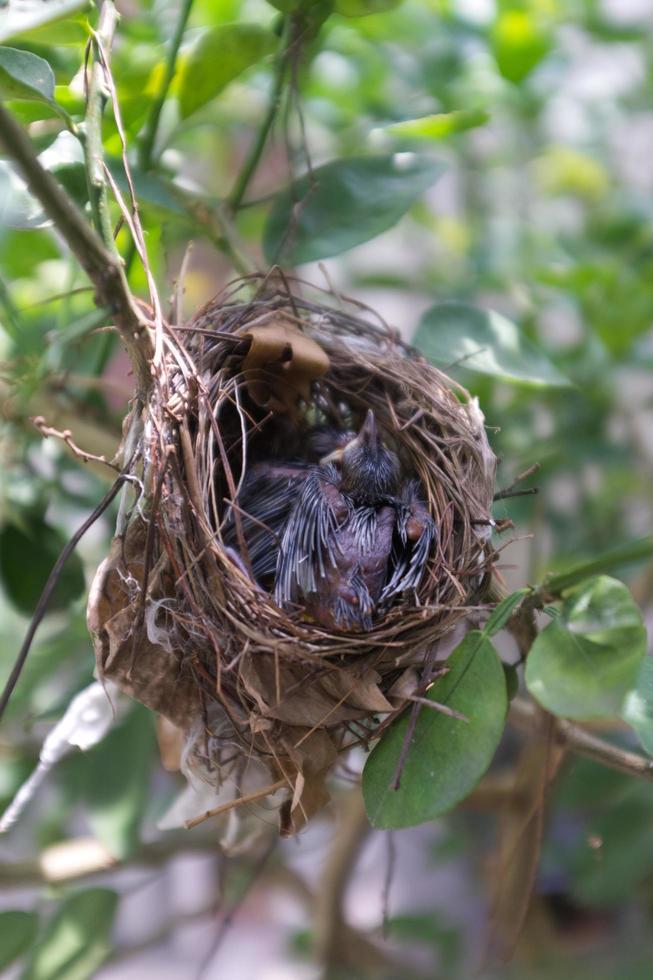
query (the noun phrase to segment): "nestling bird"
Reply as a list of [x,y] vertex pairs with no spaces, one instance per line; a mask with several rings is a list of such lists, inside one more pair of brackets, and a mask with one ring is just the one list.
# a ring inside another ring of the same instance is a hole
[[419,495],[419,482],[410,479],[403,484],[399,458],[385,445],[370,409],[359,434],[329,454],[302,479],[300,489],[285,526],[277,561],[274,592],[275,600],[280,606],[301,605],[315,622],[330,629],[343,630],[370,630],[375,610],[401,593],[417,588],[424,572],[435,532],[435,525]]
[[[302,485],[323,457],[338,451],[355,438],[356,433],[325,426],[314,426],[303,437],[305,461],[285,461],[274,459],[255,463],[249,467],[237,501],[237,512],[252,574],[259,585],[270,590],[273,588],[281,539],[292,508]],[[238,549],[241,544],[238,533],[236,515],[232,512],[223,531],[223,541],[227,547]]]

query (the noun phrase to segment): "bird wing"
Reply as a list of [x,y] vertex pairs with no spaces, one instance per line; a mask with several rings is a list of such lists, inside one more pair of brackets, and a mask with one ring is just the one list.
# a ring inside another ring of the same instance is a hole
[[318,579],[325,579],[328,564],[332,567],[336,564],[335,554],[336,546],[335,534],[338,524],[336,510],[345,503],[337,488],[339,473],[333,465],[314,467],[304,482],[299,496],[290,513],[283,535],[277,561],[274,597],[278,605],[294,602],[302,595],[308,595],[317,591]]
[[[278,552],[284,528],[298,489],[310,474],[310,468],[300,464],[275,465],[266,463],[259,463],[254,465],[248,473],[238,497],[240,520],[254,578],[259,582],[275,574]],[[223,534],[223,539],[226,545],[237,549],[239,545],[235,517],[232,513]]]
[[420,486],[418,481],[411,481],[406,488],[399,503],[390,565],[391,571],[390,577],[381,593],[379,601],[385,603],[397,596],[408,591],[415,590],[420,584],[429,556],[436,532],[436,526],[424,503],[420,498]]

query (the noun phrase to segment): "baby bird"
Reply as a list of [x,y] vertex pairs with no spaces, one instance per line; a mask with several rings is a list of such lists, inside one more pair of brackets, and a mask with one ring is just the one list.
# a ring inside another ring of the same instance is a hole
[[280,606],[302,605],[315,622],[329,629],[358,631],[371,629],[376,608],[399,594],[417,587],[424,571],[435,532],[434,522],[419,497],[419,484],[411,479],[402,485],[399,458],[384,444],[371,409],[359,433],[342,447],[338,447],[309,471],[298,490],[298,496],[286,523],[277,560],[274,592],[275,600]]
[[[246,545],[248,564],[254,578],[261,587],[269,590],[273,588],[281,539],[292,508],[304,482],[311,474],[319,461],[329,454],[335,454],[355,437],[355,433],[317,425],[305,432],[303,448],[307,461],[286,461],[274,459],[257,462],[249,467],[237,501],[237,512],[232,511],[223,530],[223,543],[238,552],[243,539]],[[236,513],[242,530],[242,540],[239,536]]]

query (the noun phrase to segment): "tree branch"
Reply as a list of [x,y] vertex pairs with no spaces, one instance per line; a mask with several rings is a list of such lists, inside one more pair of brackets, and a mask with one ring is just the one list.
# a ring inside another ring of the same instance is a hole
[[117,255],[109,209],[106,183],[103,166],[102,119],[107,97],[103,66],[100,61],[98,50],[100,44],[104,50],[110,50],[119,18],[112,0],[102,4],[97,32],[93,36],[94,40],[93,49],[94,54],[88,89],[85,122],[85,137],[83,142],[91,208],[96,230],[109,251]]
[[[653,760],[619,747],[595,735],[578,725],[560,718],[554,719],[553,734],[557,742],[572,751],[616,770],[653,783]],[[538,723],[535,705],[521,698],[515,698],[511,704],[508,721],[521,731],[537,735]]]
[[292,18],[286,17],[278,54],[272,91],[268,107],[254,142],[239,174],[227,202],[230,211],[234,214],[238,211],[251,180],[258,166],[271,129],[281,105],[288,60],[288,49],[291,42]]
[[371,829],[365,811],[362,795],[359,788],[355,788],[343,802],[340,824],[337,828],[331,851],[328,855],[323,876],[316,891],[314,916],[315,930],[315,955],[328,977],[332,968],[342,964],[346,956],[346,950],[341,949],[339,941],[345,924],[343,917],[343,902],[348,882],[355,868],[356,862],[365,840]]
[[113,311],[116,325],[127,348],[134,370],[140,394],[144,394],[150,384],[149,356],[151,347],[145,318],[138,308],[129,290],[119,258],[108,250],[75,204],[57,181],[40,163],[28,136],[10,113],[0,104],[0,137],[6,153],[19,167],[32,194],[40,202],[95,287],[95,299],[98,306],[107,306]]
[[139,148],[138,161],[141,170],[146,171],[150,168],[158,130],[161,113],[169,91],[170,86],[176,70],[177,57],[194,0],[183,0],[174,34],[171,40],[165,66],[165,72],[158,95],[152,103]]

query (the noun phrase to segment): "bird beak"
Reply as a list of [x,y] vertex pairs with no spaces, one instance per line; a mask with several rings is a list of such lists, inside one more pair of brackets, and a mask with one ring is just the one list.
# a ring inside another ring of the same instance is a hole
[[364,423],[357,438],[363,446],[376,449],[379,443],[379,435],[373,410],[369,409]]
[[360,446],[377,449],[380,442],[380,436],[377,428],[376,421],[373,411],[370,409],[367,413],[365,421],[355,438],[350,441],[343,447],[338,448],[320,460],[321,464],[332,463],[330,462],[341,463],[344,452]]
[[341,461],[344,450],[344,446],[340,448],[338,448],[320,459],[320,464],[323,465],[328,463],[335,462],[339,463]]

